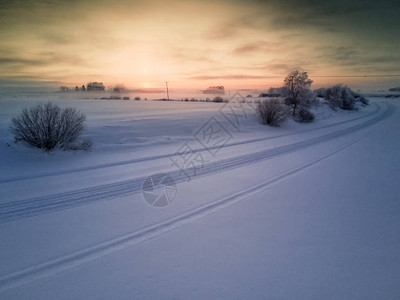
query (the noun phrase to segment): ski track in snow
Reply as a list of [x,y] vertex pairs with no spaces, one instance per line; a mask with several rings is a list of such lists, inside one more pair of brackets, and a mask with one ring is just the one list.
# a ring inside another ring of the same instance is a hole
[[359,142],[363,137],[355,140],[342,147],[323,156],[275,176],[243,190],[199,207],[166,220],[133,232],[101,243],[55,259],[0,277],[0,292],[19,287],[43,278],[47,278],[59,273],[115,252],[138,244],[145,241],[153,239],[170,231],[208,215],[216,212],[233,204],[248,198],[248,197],[271,188],[274,185],[287,178],[295,175],[332,156],[346,149]]
[[[108,200],[119,197],[135,194],[141,191],[143,183],[147,176],[108,184],[67,192],[6,203],[0,205],[0,224],[7,222],[57,211],[67,209],[101,200]],[[276,157],[299,151],[314,145],[329,141],[336,138],[353,133],[375,124],[393,114],[395,106],[387,104],[387,108],[384,112],[373,118],[361,123],[320,136],[286,145],[264,150],[258,152],[241,155],[204,165],[197,173],[192,180],[206,176],[245,166]],[[182,175],[180,169],[166,173],[175,179],[176,183],[187,181],[187,178]]]
[[[54,176],[89,171],[105,168],[133,164],[141,162],[160,159],[177,156],[177,153],[170,153],[168,154],[164,154],[140,158],[109,163],[95,165],[84,167],[75,168],[53,172],[47,172],[34,175],[20,176],[6,178],[0,179],[0,184],[18,181]],[[380,106],[375,104],[375,110],[365,115],[339,122],[323,126],[305,130],[300,133],[315,131],[317,130],[329,128],[337,126],[369,117],[379,112]],[[224,145],[224,149],[225,148],[241,145],[254,143],[262,141],[271,140],[280,138],[299,134],[299,132],[294,132],[292,133],[284,134],[270,137],[253,139],[231,143]],[[194,151],[199,153],[202,152],[216,149],[221,146],[214,146],[207,149],[202,148]],[[183,152],[184,154],[189,152]]]

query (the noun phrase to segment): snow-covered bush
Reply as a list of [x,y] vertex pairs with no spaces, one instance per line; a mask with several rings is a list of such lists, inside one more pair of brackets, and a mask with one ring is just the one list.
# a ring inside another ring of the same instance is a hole
[[361,102],[362,104],[367,105],[369,104],[369,100],[363,96],[347,87],[354,98],[356,102]]
[[261,122],[266,125],[277,127],[279,126],[282,121],[284,121],[287,117],[288,111],[286,107],[277,99],[273,99],[269,100],[265,100],[259,103],[257,107],[257,110],[260,116]]
[[308,110],[304,107],[301,107],[296,114],[295,119],[296,122],[305,123],[310,123],[314,121],[315,120],[315,116],[312,112]]
[[314,91],[314,92],[318,98],[319,97],[326,98],[326,88],[320,88],[315,90]]
[[361,95],[358,96],[360,97],[356,97],[356,101],[360,101],[362,104],[367,105],[369,104],[369,100],[363,96]]
[[353,91],[347,86],[340,84],[338,84],[331,87],[324,89],[319,89],[315,91],[318,95],[323,97],[327,100],[328,104],[331,108],[335,110],[340,107],[341,109],[348,110],[352,110],[356,109],[356,102],[358,101],[365,105],[368,105],[369,101],[363,96]]
[[340,108],[344,110],[351,110],[355,109],[355,102],[356,102],[351,89],[346,86],[340,86],[340,97],[342,101]]
[[62,108],[50,102],[46,103],[40,103],[33,107],[24,109],[19,116],[13,118],[11,122],[10,129],[14,137],[16,142],[21,141],[27,142],[31,145],[48,151],[57,148],[66,150],[77,149],[83,149],[88,150],[91,146],[91,140],[85,140],[80,144],[75,144],[85,129],[86,116],[73,108]]
[[313,93],[312,96],[312,98],[310,98],[309,105],[311,107],[313,107],[318,108],[320,105],[320,99],[318,98],[316,93]]
[[332,109],[335,110],[338,108],[340,108],[342,101],[336,88],[334,87],[330,87],[332,88],[327,88],[325,92],[325,97],[324,97],[327,101],[328,106]]
[[341,92],[342,86],[340,85],[336,85],[326,89],[325,95],[325,99],[328,101],[328,105],[334,110],[342,106]]

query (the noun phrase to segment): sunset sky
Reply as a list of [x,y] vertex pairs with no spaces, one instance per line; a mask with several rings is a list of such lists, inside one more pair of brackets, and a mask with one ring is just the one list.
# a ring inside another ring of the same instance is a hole
[[[92,81],[102,81],[108,86],[122,83],[131,88],[161,87],[166,80],[175,88],[204,88],[210,85],[224,85],[228,88],[264,88],[281,85],[285,74],[296,68],[308,71],[317,86],[343,82],[357,88],[388,88],[400,85],[400,77],[386,75],[400,75],[400,1],[342,1],[302,1],[298,0],[242,1],[215,0],[211,1],[147,1],[31,0],[0,0],[0,87],[79,85]],[[328,77],[324,76],[368,76],[364,77]]]

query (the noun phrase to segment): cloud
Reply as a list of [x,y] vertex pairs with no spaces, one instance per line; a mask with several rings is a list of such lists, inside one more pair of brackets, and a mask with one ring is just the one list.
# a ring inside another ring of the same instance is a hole
[[[257,18],[258,13],[256,11],[245,13],[241,13],[240,11],[232,10],[232,14],[228,17],[215,23],[210,30],[208,30],[204,36],[205,39],[218,40],[227,39],[231,39],[237,37],[241,35],[243,29],[250,28],[256,28],[258,27],[255,23],[262,21],[262,23],[267,24],[265,21],[265,15],[264,18]],[[265,30],[265,25],[261,27]]]
[[204,38],[212,40],[219,40],[231,38],[237,36],[237,26],[229,24],[220,24],[215,26],[204,34]]
[[362,56],[361,50],[357,48],[352,46],[338,46],[334,47],[330,46],[322,46],[316,48],[316,59],[320,61],[327,62],[332,62],[336,64],[342,64],[347,65],[350,63],[357,63]]
[[215,80],[219,79],[236,80],[256,79],[276,78],[279,78],[279,76],[269,76],[249,75],[217,75],[213,76],[207,75],[203,75],[201,76],[195,76],[189,77],[186,79],[195,80]]
[[42,52],[35,56],[38,57],[33,59],[28,59],[21,57],[17,56],[9,57],[0,57],[0,66],[5,68],[15,66],[19,68],[33,67],[38,66],[64,65],[74,66],[79,65],[87,65],[87,62],[78,55],[66,55],[58,54],[54,52],[50,51]]
[[40,37],[44,42],[49,43],[52,45],[57,44],[55,45],[60,45],[62,46],[70,44],[73,40],[73,39],[70,34],[66,33],[45,32],[43,33],[42,33]]
[[257,52],[276,52],[281,51],[282,45],[281,43],[273,42],[261,41],[257,41],[255,42],[247,43],[242,45],[238,47],[233,50],[233,54],[241,55],[242,54],[247,54]]
[[302,29],[309,27],[323,31],[333,32],[337,31],[337,27],[345,20],[362,11],[368,10],[366,6],[361,4],[361,1],[345,1],[341,0],[331,1],[319,1],[315,0],[302,2],[291,0],[285,1],[277,1],[274,6],[276,7],[277,14],[272,15],[273,20],[272,24],[276,27],[283,28],[295,28]]
[[59,81],[42,79],[37,76],[28,76],[25,75],[21,76],[6,76],[4,77],[0,76],[0,87],[51,87],[61,84],[58,82]]
[[18,58],[14,58],[0,57],[0,66],[5,67],[11,65],[23,65],[38,66],[45,65],[46,63],[46,62],[39,60],[28,59]]
[[179,47],[174,45],[174,46],[170,47],[169,50],[169,54],[173,60],[174,59],[177,63],[194,62],[216,64],[217,62],[209,56],[207,55],[208,50],[195,48],[187,46],[183,47]]
[[400,34],[400,18],[397,17],[400,10],[400,2],[396,0],[387,0],[383,2],[368,0],[356,0],[352,1],[342,0],[310,0],[306,1],[290,0],[283,1],[279,0],[270,0],[262,1],[252,0],[244,2],[240,1],[226,1],[221,2],[235,5],[236,9],[229,21],[218,25],[216,32],[220,32],[222,37],[238,36],[243,28],[247,28],[267,32],[272,30],[282,32],[282,34],[293,33],[307,36],[313,31],[319,38],[323,38],[323,34],[330,34],[330,38],[338,38],[339,33],[347,38],[354,38],[355,40],[366,39],[372,40],[374,38],[388,41],[389,38]]
[[400,55],[397,50],[400,46],[400,19],[397,15],[400,8],[400,2],[389,0],[381,2],[369,0],[344,1],[310,0],[257,0],[190,0],[186,1],[172,0],[165,1],[157,0],[142,1],[128,0],[99,0],[94,6],[92,1],[84,0],[0,0],[0,70],[7,75],[30,75],[39,74],[40,80],[64,78],[66,82],[85,80],[91,74],[100,74],[103,80],[121,82],[127,77],[133,83],[186,79],[192,84],[196,80],[254,80],[284,75],[298,67],[316,74],[341,74],[375,72],[392,72],[400,67]]
[[400,53],[394,53],[390,54],[386,53],[382,53],[378,50],[365,49],[355,46],[342,46],[332,47],[324,46],[316,49],[316,60],[328,64],[333,64],[337,66],[340,66],[352,72],[373,72],[377,73],[382,72],[397,72],[400,66]]

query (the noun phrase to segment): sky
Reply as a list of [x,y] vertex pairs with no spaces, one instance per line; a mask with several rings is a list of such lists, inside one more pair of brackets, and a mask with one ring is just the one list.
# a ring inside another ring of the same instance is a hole
[[144,1],[112,0],[68,0],[0,0],[0,87],[32,87],[43,86],[52,87],[81,85],[91,81],[102,81],[107,86],[122,84],[131,88],[161,88],[167,80],[172,88],[205,88],[211,85],[222,85],[230,89],[255,88],[262,89],[281,85],[285,76],[294,69],[306,70],[314,81],[314,87],[343,83],[358,89],[386,89],[400,85],[400,72],[400,0],[384,0],[380,1],[360,0],[355,1],[297,0],[238,1],[218,0],[208,1],[148,0]]

